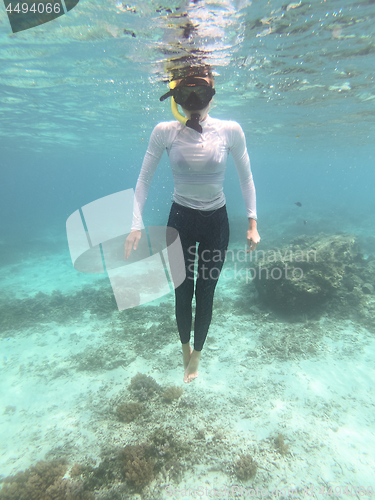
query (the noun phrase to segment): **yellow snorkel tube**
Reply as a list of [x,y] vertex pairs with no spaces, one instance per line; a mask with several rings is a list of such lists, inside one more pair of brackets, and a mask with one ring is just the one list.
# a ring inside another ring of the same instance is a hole
[[[179,113],[177,104],[172,95],[171,97],[171,110],[174,116],[181,124],[186,125],[188,120],[189,119],[183,116]],[[177,81],[173,80],[169,82],[170,89],[172,90],[175,88]]]

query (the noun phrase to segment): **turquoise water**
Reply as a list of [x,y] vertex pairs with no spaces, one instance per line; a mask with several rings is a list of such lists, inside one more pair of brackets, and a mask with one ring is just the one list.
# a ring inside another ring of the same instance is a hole
[[[165,488],[174,486],[174,498],[194,498],[194,491],[206,485],[218,489],[239,484],[267,489],[299,488],[297,498],[311,486],[316,499],[331,485],[337,498],[344,496],[344,486],[365,488],[367,498],[373,484],[374,415],[374,271],[357,271],[352,302],[334,303],[310,317],[298,309],[286,319],[261,301],[253,284],[234,279],[219,283],[211,328],[203,354],[199,379],[188,386],[182,384],[182,361],[173,315],[173,293],[129,311],[118,312],[106,275],[81,274],[73,268],[65,228],[67,218],[82,206],[119,191],[134,188],[151,131],[158,121],[173,119],[168,102],[158,102],[167,89],[168,70],[192,54],[198,62],[212,65],[216,79],[216,93],[210,115],[238,121],[244,129],[257,191],[259,227],[263,249],[289,246],[298,236],[314,238],[314,246],[340,232],[353,236],[365,261],[375,252],[374,226],[375,8],[373,1],[261,2],[179,2],[164,4],[147,1],[133,3],[81,0],[74,10],[54,21],[13,35],[4,8],[0,6],[0,130],[1,290],[1,397],[0,480],[34,466],[39,460],[66,459],[68,474],[75,462],[94,468],[79,478],[84,482],[105,457],[115,457],[121,447],[152,441],[151,433],[167,427],[190,450],[183,453],[167,439],[175,469],[158,449],[153,481],[141,487],[142,498],[173,498]],[[122,402],[137,400],[128,385],[138,372],[154,378],[160,386],[183,385],[184,395],[169,406],[156,394],[145,401],[146,413],[129,423],[120,422],[115,408]],[[166,224],[174,185],[165,154],[154,177],[144,215],[145,226]],[[243,248],[247,220],[235,167],[230,158],[224,187],[231,226],[231,249]],[[104,483],[83,484],[90,491],[109,490],[99,498],[133,498],[134,488],[120,472]],[[246,480],[236,475],[236,462],[243,453],[252,455],[259,466],[255,478]],[[279,355],[276,347],[284,336],[299,347]],[[278,434],[283,434],[290,451],[284,454],[273,445]]]

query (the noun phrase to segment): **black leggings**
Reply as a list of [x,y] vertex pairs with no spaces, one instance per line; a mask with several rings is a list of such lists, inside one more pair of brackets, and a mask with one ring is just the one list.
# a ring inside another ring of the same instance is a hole
[[194,292],[194,264],[196,256],[196,242],[199,242],[198,251],[198,272],[195,289],[196,307],[194,327],[194,347],[195,351],[201,351],[207,335],[212,316],[212,311],[214,292],[224,261],[229,239],[229,226],[226,208],[225,206],[213,211],[201,211],[189,208],[173,203],[167,225],[176,229],[179,234],[184,254],[186,277],[182,284],[175,289],[175,308],[177,325],[181,341],[184,345],[189,342],[192,322],[192,300]]

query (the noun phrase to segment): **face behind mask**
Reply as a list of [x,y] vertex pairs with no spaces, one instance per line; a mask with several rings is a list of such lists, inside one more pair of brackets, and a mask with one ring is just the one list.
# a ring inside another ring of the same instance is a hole
[[201,79],[197,79],[205,82],[207,84],[205,86],[201,85],[180,85],[174,89],[174,94],[173,96],[177,104],[179,104],[185,109],[189,111],[198,111],[203,109],[207,107],[212,98],[215,93],[215,91],[205,80]]

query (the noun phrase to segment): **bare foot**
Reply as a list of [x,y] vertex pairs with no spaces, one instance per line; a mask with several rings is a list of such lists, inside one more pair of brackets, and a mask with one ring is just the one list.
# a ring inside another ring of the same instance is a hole
[[191,354],[189,363],[185,370],[184,377],[183,379],[185,383],[189,383],[193,380],[198,377],[198,367],[200,359],[201,351],[197,351],[193,350]]
[[190,358],[192,353],[192,349],[189,343],[185,344],[182,344],[183,357],[184,369],[186,370],[190,361]]

